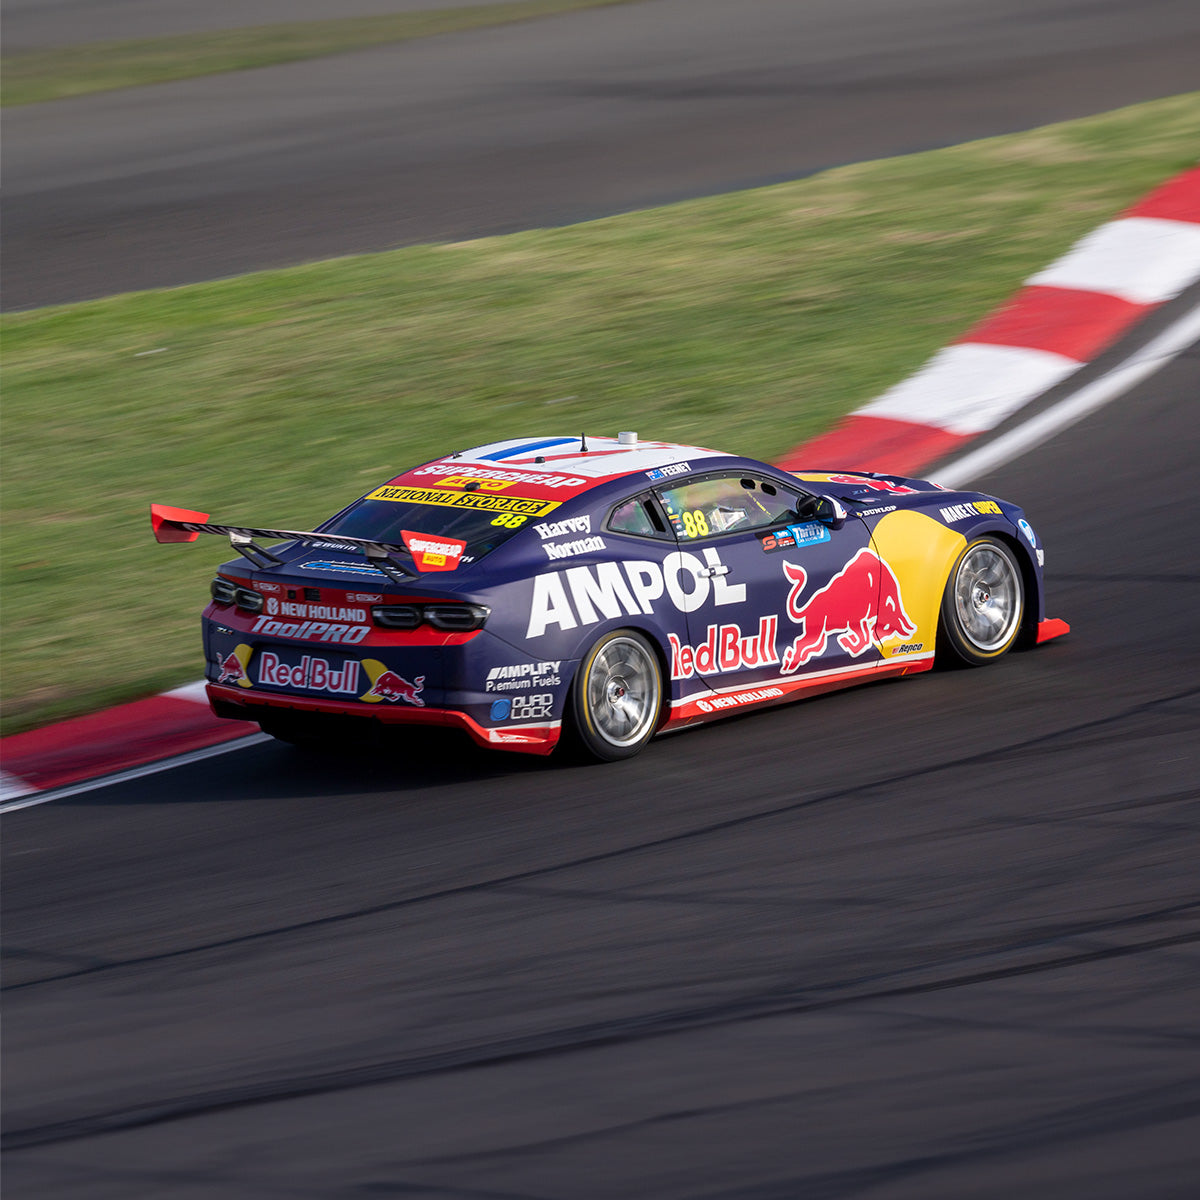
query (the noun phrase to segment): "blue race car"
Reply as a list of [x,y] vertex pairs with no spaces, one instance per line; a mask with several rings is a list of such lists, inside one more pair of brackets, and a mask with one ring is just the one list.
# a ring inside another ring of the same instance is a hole
[[1042,547],[1019,507],[975,492],[949,492],[925,481],[861,472],[789,472],[743,457],[620,434],[615,438],[547,437],[496,442],[417,466],[376,488],[311,532],[217,525],[204,513],[152,504],[152,523],[159,542],[194,541],[200,533],[225,534],[240,557],[219,567],[202,620],[208,696],[217,716],[252,721],[283,741],[319,740],[330,718],[457,727],[487,747],[547,755],[565,735],[590,757],[612,761],[637,754],[656,733],[869,680],[924,671],[939,657],[975,666],[1068,631],[1066,623],[1043,617]]

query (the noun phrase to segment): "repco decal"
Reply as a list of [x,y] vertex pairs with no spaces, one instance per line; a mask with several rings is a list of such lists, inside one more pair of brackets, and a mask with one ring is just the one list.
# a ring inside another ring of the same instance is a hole
[[891,568],[869,549],[863,548],[826,586],[800,601],[808,576],[803,567],[783,561],[783,571],[792,585],[787,602],[789,619],[802,626],[802,631],[784,653],[782,669],[786,674],[797,671],[814,657],[824,653],[830,638],[835,636],[842,649],[852,657],[861,656],[873,643],[899,638],[908,639],[917,629],[904,609],[899,584]]
[[702,558],[688,552],[671,552],[661,563],[650,560],[601,563],[535,576],[526,638],[542,637],[551,627],[567,630],[626,615],[651,614],[657,601],[665,596],[676,609],[686,613],[696,611],[710,601],[718,606],[744,602],[746,589],[744,584],[729,584],[721,574],[709,575],[705,571],[723,566],[716,548],[705,548]]

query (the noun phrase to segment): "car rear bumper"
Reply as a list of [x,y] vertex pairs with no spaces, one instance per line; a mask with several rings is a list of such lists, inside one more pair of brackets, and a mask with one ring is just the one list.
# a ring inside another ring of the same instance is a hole
[[421,725],[457,728],[465,732],[482,747],[548,756],[558,742],[561,732],[561,721],[496,728],[484,727],[462,711],[425,706],[383,707],[365,703],[276,693],[254,692],[209,682],[206,688],[211,708],[216,716],[227,719],[257,721],[265,710],[287,710],[357,717],[392,725]]

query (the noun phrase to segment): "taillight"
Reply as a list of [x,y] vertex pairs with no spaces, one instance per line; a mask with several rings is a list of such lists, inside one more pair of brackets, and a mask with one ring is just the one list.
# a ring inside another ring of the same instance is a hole
[[421,611],[418,606],[408,605],[383,605],[372,607],[372,614],[375,624],[391,629],[410,630],[417,628],[421,621]]
[[260,594],[249,589],[236,586],[233,582],[219,576],[214,578],[210,586],[210,593],[214,601],[221,604],[231,604],[252,613],[260,613],[263,607],[263,598]]
[[490,607],[476,604],[457,603],[452,604],[400,605],[386,605],[374,606],[371,611],[374,622],[381,627],[402,630],[414,630],[423,622],[442,632],[468,632],[482,628],[490,614]]
[[222,604],[234,604],[236,600],[236,586],[228,580],[218,576],[211,581],[210,592],[213,600]]
[[259,593],[243,588],[236,588],[236,606],[252,613],[262,612],[264,603],[263,598]]
[[435,629],[450,632],[463,632],[476,630],[482,628],[491,610],[486,606],[474,604],[432,605],[424,606],[424,620]]

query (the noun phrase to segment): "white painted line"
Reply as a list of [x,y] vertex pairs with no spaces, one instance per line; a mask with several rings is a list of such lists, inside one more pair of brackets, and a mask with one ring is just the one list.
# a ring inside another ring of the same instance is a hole
[[206,680],[202,679],[179,687],[162,694],[167,697],[177,699],[196,702],[207,706]]
[[1137,304],[1157,304],[1176,297],[1200,275],[1200,224],[1155,218],[1129,217],[1106,223],[1088,235],[1063,257],[1026,281],[1030,284],[1106,293]]
[[38,790],[26,784],[15,776],[0,769],[0,805],[23,796],[34,793]]
[[936,473],[938,482],[949,488],[958,488],[994,468],[1010,461],[1123,394],[1149,376],[1200,338],[1200,304],[1100,378],[1084,386],[1019,426],[976,450],[967,453]]
[[855,411],[854,415],[890,418],[944,429],[955,434],[973,436],[990,430],[1029,401],[1048,390],[1081,366],[1081,362],[1063,355],[1037,349],[980,343],[956,343],[938,352],[918,372]]
[[116,773],[56,789],[42,791],[0,803],[0,815],[99,789],[124,783],[273,740],[267,734],[257,733],[209,747],[175,756]]

